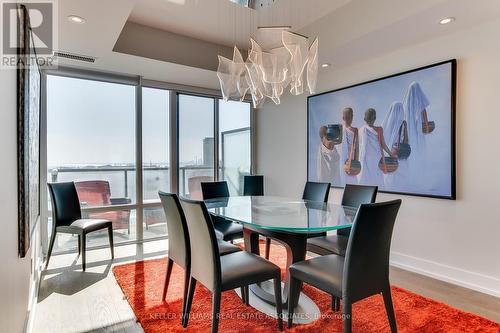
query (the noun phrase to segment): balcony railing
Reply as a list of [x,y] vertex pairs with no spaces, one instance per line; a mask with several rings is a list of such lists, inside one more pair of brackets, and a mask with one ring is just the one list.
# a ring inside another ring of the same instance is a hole
[[[110,183],[111,193],[111,197],[130,198],[135,204],[135,176],[136,168],[133,166],[114,166],[107,165],[103,166],[67,167],[54,167],[48,170],[48,178],[51,182],[68,181],[99,180],[105,180]],[[170,167],[166,166],[143,166],[143,197],[146,202],[158,199],[157,193],[159,189],[170,190],[170,177],[169,173]],[[202,177],[213,178],[213,166],[194,165],[192,166],[183,166],[179,168],[179,191],[181,195],[190,195],[189,180],[195,177]],[[238,193],[242,187],[242,183],[243,175],[250,174],[247,172],[238,172],[239,176],[237,181],[227,178],[228,184],[233,193]],[[224,173],[225,169],[220,167],[220,173]]]
[[[125,243],[136,240],[136,231],[137,214],[136,207],[143,206],[143,240],[156,239],[167,235],[165,220],[158,196],[158,189],[170,190],[170,168],[166,166],[143,166],[143,203],[136,202],[135,166],[118,166],[102,165],[100,166],[70,167],[56,167],[48,170],[48,178],[50,182],[75,181],[96,181],[101,180],[109,182],[111,201],[110,205],[98,205],[81,202],[83,216],[112,219],[115,236],[115,243]],[[213,167],[203,166],[184,166],[179,168],[179,184],[180,194],[190,196],[190,190],[198,188],[197,198],[201,200],[201,192],[199,188],[199,181],[205,181],[209,179],[213,179],[214,171]],[[54,248],[55,253],[63,253],[69,249],[73,252],[76,247],[76,237],[64,236],[59,237]],[[225,177],[233,193],[238,193],[242,186],[243,175],[248,173],[231,170],[233,175],[239,175],[234,177]],[[107,234],[95,233],[88,240],[88,248],[97,248],[101,246],[107,246]],[[51,208],[49,202],[49,231],[51,228]],[[224,175],[227,170],[221,169],[219,174]],[[231,178],[239,180],[234,182]]]

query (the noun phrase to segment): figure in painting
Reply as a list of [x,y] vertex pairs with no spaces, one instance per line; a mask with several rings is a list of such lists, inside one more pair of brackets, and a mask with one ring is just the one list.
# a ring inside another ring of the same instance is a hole
[[[388,113],[383,121],[382,126],[385,136],[387,139],[387,144],[395,154],[395,147],[400,143],[407,141],[408,137],[406,121],[404,119],[404,108],[402,102],[393,102]],[[408,172],[408,159],[400,158],[398,162],[399,164],[396,172],[384,174],[384,182],[386,190],[396,190],[407,184],[409,175]]]
[[339,163],[340,159],[340,156],[335,146],[335,143],[333,139],[328,133],[327,126],[321,126],[319,131],[319,135],[321,140],[317,156],[317,180],[320,182],[328,182],[332,183],[340,181],[340,167]]
[[359,141],[358,128],[352,126],[353,118],[353,109],[349,107],[345,107],[342,115],[343,123],[343,138],[341,148],[341,162],[344,163],[344,167],[341,173],[341,184],[358,184],[356,173],[360,171],[355,169],[359,163]]
[[412,153],[408,160],[410,177],[414,186],[422,186],[426,175],[425,171],[427,163],[426,141],[425,134],[433,130],[429,128],[429,123],[427,119],[427,113],[426,109],[430,104],[428,99],[417,82],[412,82],[408,88],[404,100],[404,105],[405,119],[407,123],[409,140],[412,148]]
[[379,162],[383,156],[383,150],[393,157],[397,157],[386,145],[382,128],[374,125],[376,118],[376,109],[370,108],[365,113],[364,120],[366,124],[360,130],[360,153],[361,171],[358,177],[359,184],[368,185],[373,185],[382,186],[384,183],[383,173],[379,166]]

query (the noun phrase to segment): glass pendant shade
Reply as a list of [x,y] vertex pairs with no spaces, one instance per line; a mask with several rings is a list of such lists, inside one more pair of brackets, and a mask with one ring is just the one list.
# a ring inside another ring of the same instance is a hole
[[[310,46],[306,37],[284,30],[281,35],[281,45],[264,51],[254,39],[250,39],[251,44],[246,62],[235,45],[232,60],[219,55],[219,64],[217,72],[224,100],[236,99],[243,100],[249,91],[251,95],[254,107],[260,107],[267,97],[276,104],[280,104],[282,94],[288,87],[291,94],[298,95],[303,93],[305,84],[308,91],[314,93],[316,86],[318,71],[318,39],[316,38]],[[306,73],[307,79],[303,80]]]
[[219,62],[217,73],[220,82],[222,94],[224,100],[234,99],[243,100],[249,88],[249,86],[246,77],[245,63],[241,54],[237,47],[234,47],[233,56],[233,60],[226,58],[222,56],[218,56]]

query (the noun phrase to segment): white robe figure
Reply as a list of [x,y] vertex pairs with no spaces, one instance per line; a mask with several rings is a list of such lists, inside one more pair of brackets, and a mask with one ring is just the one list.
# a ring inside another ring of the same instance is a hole
[[430,104],[427,98],[423,92],[418,82],[412,82],[408,88],[404,100],[405,121],[407,121],[408,129],[409,141],[412,151],[410,157],[408,158],[410,177],[413,186],[420,187],[425,185],[425,179],[426,173],[425,169],[427,164],[426,157],[426,144],[425,137],[422,130],[422,111],[427,108]]
[[[388,148],[392,149],[393,145],[399,141],[399,130],[401,127],[404,120],[404,110],[402,102],[393,102],[382,124],[384,135]],[[384,174],[384,181],[385,189],[390,190],[400,190],[406,187],[409,180],[408,161],[399,159],[399,165],[396,171],[392,173]],[[401,135],[401,143],[405,133],[402,130]]]
[[360,155],[361,171],[358,177],[359,184],[366,185],[371,185],[382,186],[384,183],[383,174],[381,170],[379,169],[378,164],[382,155],[381,149],[376,130],[366,124],[365,126],[361,127],[359,131],[360,147]]
[[328,182],[332,184],[337,181],[336,185],[339,185],[340,177],[340,164],[339,166],[340,155],[335,147],[331,150],[327,148],[320,142],[320,146],[318,150],[317,161],[317,181],[322,182]]
[[[343,166],[349,157],[350,152],[354,138],[355,133],[349,129],[345,126],[343,126],[343,138],[341,146],[340,170],[341,178],[342,185],[349,184],[357,184],[358,182],[357,176],[353,176],[346,174],[344,170],[343,171]],[[353,153],[353,158],[357,157]],[[358,144],[359,142],[359,136],[358,138]]]

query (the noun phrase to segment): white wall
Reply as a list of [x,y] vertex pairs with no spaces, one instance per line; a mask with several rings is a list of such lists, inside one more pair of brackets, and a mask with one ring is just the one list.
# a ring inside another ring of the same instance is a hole
[[[392,247],[392,264],[422,273],[481,291],[500,296],[500,188],[498,134],[500,130],[500,44],[499,39],[500,21],[495,21],[380,56],[369,61],[345,67],[323,71],[319,78],[318,92],[326,91],[453,58],[458,58],[457,105],[457,201],[402,196],[403,203],[394,232]],[[269,103],[262,109],[257,111],[257,170],[266,176],[266,194],[299,197],[306,178],[306,96],[286,96],[278,107]],[[338,200],[341,194],[336,190],[331,194],[332,202]],[[389,200],[396,196],[380,194],[378,200]]]
[[1,155],[0,172],[1,177],[0,196],[0,332],[23,332],[27,313],[31,280],[31,252],[23,259],[18,258],[17,231],[17,174],[16,131],[17,127],[16,112],[16,70],[0,70],[0,149]]

